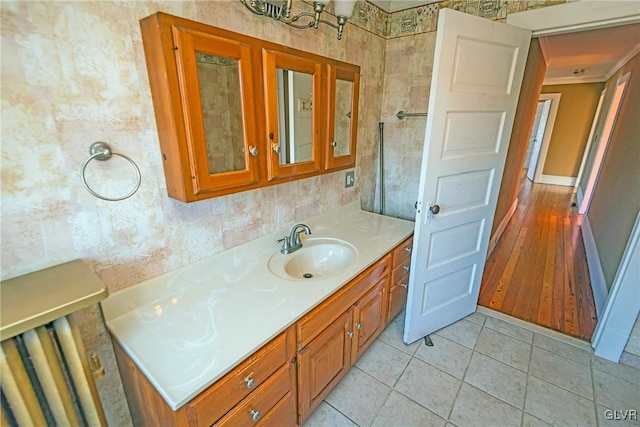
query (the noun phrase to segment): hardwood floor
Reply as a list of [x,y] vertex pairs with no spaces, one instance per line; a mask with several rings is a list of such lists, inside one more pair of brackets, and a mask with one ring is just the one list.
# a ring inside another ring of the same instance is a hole
[[583,339],[590,340],[596,325],[596,313],[580,226],[582,219],[575,207],[571,207],[572,188],[552,185],[534,184],[525,178],[519,194],[519,205],[492,253],[487,261],[480,290],[479,304],[506,314]]

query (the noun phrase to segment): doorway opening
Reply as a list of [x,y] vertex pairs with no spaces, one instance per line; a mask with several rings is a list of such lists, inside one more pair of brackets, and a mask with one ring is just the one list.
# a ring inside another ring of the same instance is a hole
[[527,158],[525,158],[524,168],[526,169],[526,175],[529,180],[533,182],[540,182],[544,168],[546,157],[551,139],[561,97],[561,93],[545,93],[540,95],[533,126],[527,151]]
[[496,311],[588,341],[592,337],[597,321],[594,300],[580,226],[583,218],[571,204],[573,193],[572,187],[536,183],[523,179],[519,195],[519,205],[486,263],[479,297],[478,304]]

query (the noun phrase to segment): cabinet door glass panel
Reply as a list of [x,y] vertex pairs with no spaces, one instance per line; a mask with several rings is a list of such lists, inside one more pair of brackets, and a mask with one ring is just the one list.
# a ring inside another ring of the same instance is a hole
[[350,154],[351,138],[352,96],[353,82],[342,80],[336,80],[335,122],[334,147],[334,156],[344,156]]
[[205,136],[205,140],[209,170],[210,174],[238,171],[246,169],[244,149],[244,134],[243,129],[239,61],[201,52],[196,52],[196,61]]
[[281,165],[310,161],[313,159],[313,75],[286,69],[276,68],[278,96],[278,144],[280,148],[279,159]]

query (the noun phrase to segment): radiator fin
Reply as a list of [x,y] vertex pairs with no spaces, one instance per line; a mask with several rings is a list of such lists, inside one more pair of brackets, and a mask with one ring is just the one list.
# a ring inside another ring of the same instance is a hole
[[2,390],[5,395],[14,416],[20,426],[46,425],[46,421],[33,387],[19,387],[19,384],[30,384],[29,377],[22,363],[21,357],[17,349],[15,341],[11,340],[2,342],[1,380],[2,382]]
[[35,328],[2,342],[0,356],[0,381],[2,408],[0,419],[1,426],[77,426],[107,426],[96,388],[88,364],[79,332],[70,315],[58,319],[46,325]]

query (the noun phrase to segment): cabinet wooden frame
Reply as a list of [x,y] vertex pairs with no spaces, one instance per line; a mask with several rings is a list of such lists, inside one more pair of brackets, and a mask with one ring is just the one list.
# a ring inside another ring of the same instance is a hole
[[[360,66],[346,63],[182,18],[159,12],[140,21],[142,36],[161,151],[168,196],[184,202],[191,202],[314,176],[354,166],[356,153],[357,101]],[[237,60],[240,68],[244,142],[245,170],[209,174],[203,119],[195,61],[196,50]],[[273,121],[272,115],[274,98],[265,95],[272,86],[271,76],[265,81],[265,74],[268,67],[264,64],[263,51],[271,52],[274,61],[287,61],[292,58],[293,63],[313,63],[314,84],[313,95],[313,161],[279,165],[278,155],[274,152],[266,124]],[[325,143],[328,139],[327,128],[323,122],[329,119],[334,100],[329,103],[328,87],[331,72],[339,79],[343,72],[337,70],[349,70],[354,73],[354,96],[352,114],[350,155],[328,160],[329,153]]]
[[[357,134],[359,102],[359,87],[360,77],[359,66],[345,65],[328,65],[327,70],[327,101],[328,103],[326,124],[327,123],[325,147],[325,170],[339,170],[354,167],[356,162]],[[348,81],[352,83],[350,121],[349,154],[340,156],[334,156],[335,146],[335,132],[336,114],[335,110],[336,98],[336,80]]]
[[[182,102],[185,107],[182,111],[185,124],[185,133],[193,190],[196,195],[219,190],[258,183],[259,176],[257,156],[250,153],[257,144],[257,130],[253,119],[256,115],[254,105],[255,91],[252,81],[252,69],[256,66],[251,53],[251,45],[245,42],[236,41],[180,27],[173,27],[174,42],[179,84]],[[243,133],[243,147],[245,168],[242,170],[210,174],[206,142],[204,120],[201,105],[200,87],[195,52],[200,52],[238,61],[240,80],[240,93]]]
[[[263,48],[262,54],[263,60],[265,111],[266,119],[267,163],[268,181],[278,179],[318,173],[322,170],[322,155],[321,146],[322,128],[321,123],[325,107],[322,97],[323,90],[322,65],[316,58],[307,57],[299,53],[293,54]],[[298,162],[281,165],[279,152],[275,148],[279,147],[280,135],[276,69],[283,69],[312,75],[312,157],[311,161]]]

